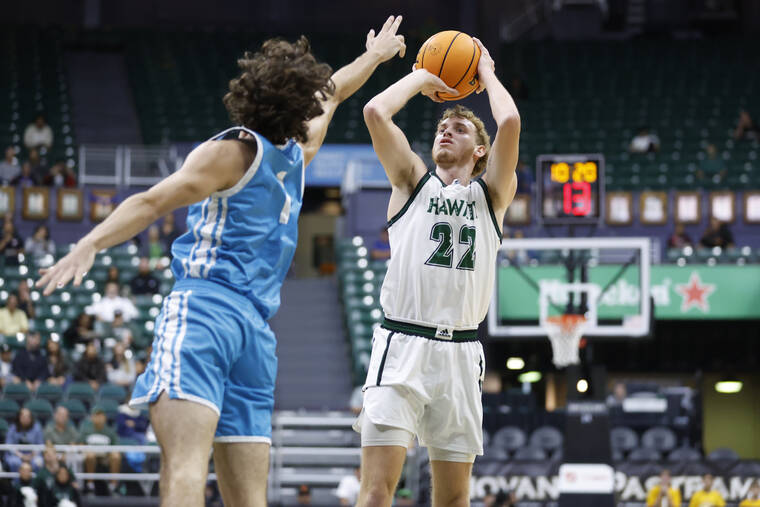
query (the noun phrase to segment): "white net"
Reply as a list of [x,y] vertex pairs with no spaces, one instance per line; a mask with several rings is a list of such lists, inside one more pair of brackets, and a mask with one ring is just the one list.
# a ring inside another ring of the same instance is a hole
[[580,315],[560,315],[562,316],[551,317],[546,320],[544,326],[552,346],[553,356],[553,363],[558,368],[563,368],[572,364],[579,364],[580,360],[579,353],[579,345],[587,322],[586,318]]

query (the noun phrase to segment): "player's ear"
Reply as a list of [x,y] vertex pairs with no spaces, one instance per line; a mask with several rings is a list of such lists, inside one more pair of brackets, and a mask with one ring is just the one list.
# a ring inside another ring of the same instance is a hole
[[476,145],[475,149],[474,154],[477,158],[481,158],[486,155],[486,149],[485,145]]

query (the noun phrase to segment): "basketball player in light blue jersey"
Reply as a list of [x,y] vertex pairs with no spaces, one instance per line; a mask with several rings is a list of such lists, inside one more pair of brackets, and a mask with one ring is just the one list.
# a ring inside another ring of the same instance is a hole
[[162,216],[182,206],[188,206],[187,231],[172,244],[172,270],[177,281],[156,321],[152,358],[134,388],[131,405],[149,405],[151,421],[161,448],[161,505],[191,507],[203,505],[209,454],[213,443],[215,468],[224,502],[228,507],[265,505],[276,367],[275,338],[267,323],[280,305],[280,288],[296,248],[297,225],[304,189],[304,170],[321,145],[336,107],[363,85],[380,63],[405,52],[404,37],[396,34],[402,18],[390,16],[376,36],[373,29],[367,35],[366,52],[333,74],[329,66],[316,61],[305,38],[292,44],[281,40],[268,40],[256,54],[247,53],[238,63],[243,72],[232,81],[224,102],[236,126],[203,143],[190,154],[181,169],[147,191],[130,196],[108,218],[77,243],[72,251],[43,274],[37,285],[47,295],[71,281],[78,286],[94,262],[95,252],[127,241]]

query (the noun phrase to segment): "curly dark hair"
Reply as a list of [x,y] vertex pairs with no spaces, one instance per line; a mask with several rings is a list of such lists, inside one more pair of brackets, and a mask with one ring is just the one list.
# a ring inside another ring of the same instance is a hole
[[309,41],[302,35],[296,42],[292,43],[279,39],[268,39],[257,53],[247,52],[237,61],[242,73],[230,82],[230,88],[223,100],[232,121],[256,131],[274,144],[284,144],[290,137],[304,143],[307,139],[307,121],[324,113],[320,102],[335,92],[335,86],[331,79],[332,69],[328,64],[318,62],[311,52]]

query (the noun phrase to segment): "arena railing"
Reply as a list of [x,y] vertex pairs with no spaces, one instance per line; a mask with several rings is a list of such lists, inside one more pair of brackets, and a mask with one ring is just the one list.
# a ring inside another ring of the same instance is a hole
[[153,185],[180,168],[184,160],[175,146],[110,145],[90,145],[86,144],[79,147],[79,181],[81,185],[90,184],[112,185],[117,187],[140,186],[148,186]]
[[[356,417],[343,413],[302,413],[289,412],[275,415],[273,421],[272,446],[270,453],[270,471],[268,481],[269,502],[280,502],[284,492],[305,483],[313,486],[336,487],[341,477],[336,475],[332,469],[341,468],[352,469],[359,464],[361,449],[356,445],[337,447],[283,445],[283,432],[296,428],[304,430],[339,430],[349,432]],[[78,469],[87,453],[103,454],[112,452],[129,453],[143,453],[147,455],[156,455],[160,453],[159,445],[55,445],[56,452],[66,453],[66,463],[76,463],[75,472],[77,480],[114,480],[139,482],[145,494],[149,495],[154,483],[159,480],[159,473],[132,472],[112,473],[87,473]],[[416,494],[419,490],[419,464],[423,454],[416,449],[410,449],[408,456],[417,466],[408,467],[407,486]],[[42,453],[47,446],[41,444],[0,444],[0,453],[8,451],[35,451]],[[0,478],[17,478],[19,473],[1,471]],[[208,479],[215,482],[217,475],[210,473]],[[311,470],[307,472],[298,471],[298,466]]]

